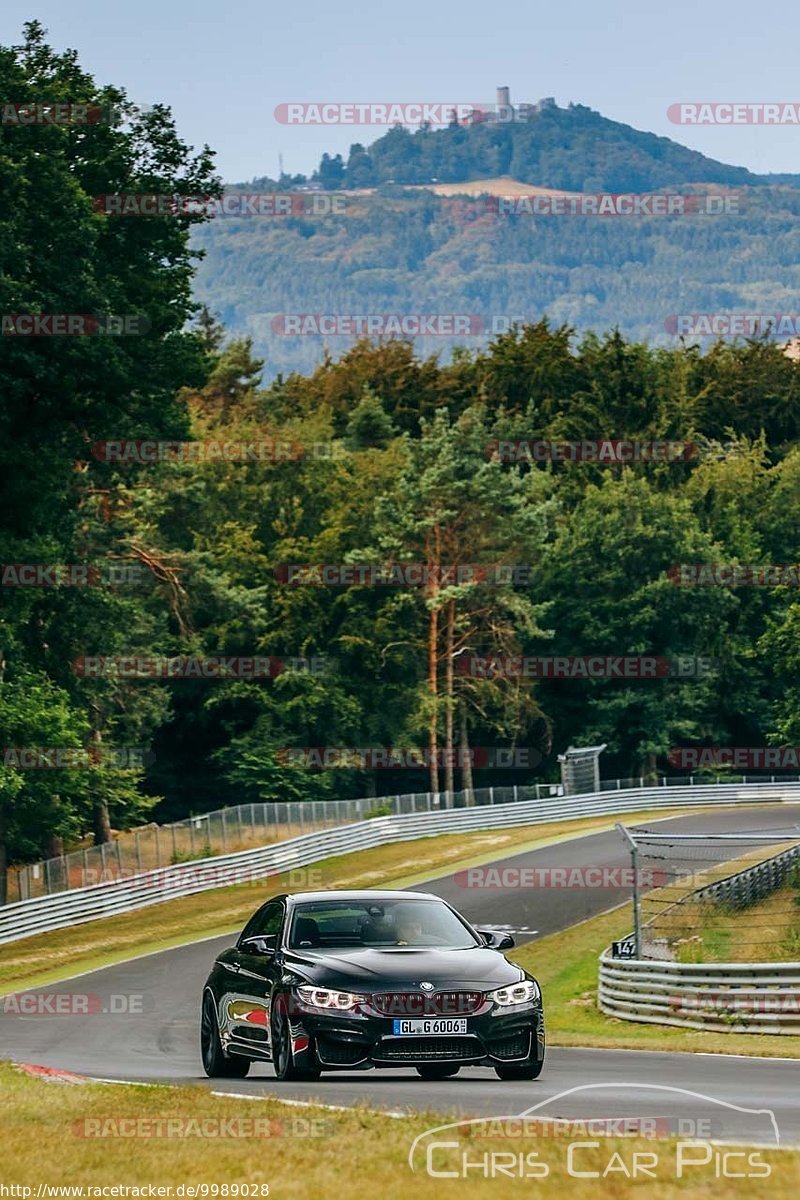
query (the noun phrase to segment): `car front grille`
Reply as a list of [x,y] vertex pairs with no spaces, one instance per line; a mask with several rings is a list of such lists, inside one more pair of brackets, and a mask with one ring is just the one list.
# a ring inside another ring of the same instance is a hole
[[375,1060],[388,1061],[422,1061],[475,1059],[483,1057],[485,1053],[479,1040],[474,1036],[444,1037],[403,1037],[396,1040],[384,1039],[377,1045],[372,1056]]
[[480,991],[441,991],[430,994],[419,992],[392,992],[373,994],[371,1000],[373,1007],[383,1015],[395,1017],[456,1016],[474,1013],[482,1005],[483,995]]

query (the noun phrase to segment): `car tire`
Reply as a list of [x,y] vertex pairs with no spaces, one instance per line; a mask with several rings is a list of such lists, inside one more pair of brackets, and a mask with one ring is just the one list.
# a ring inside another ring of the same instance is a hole
[[201,1057],[205,1074],[211,1078],[246,1078],[250,1069],[251,1061],[245,1058],[226,1056],[221,1044],[215,1002],[210,992],[206,992],[203,999],[201,1022]]
[[441,1080],[453,1077],[457,1075],[460,1069],[460,1065],[438,1064],[434,1063],[417,1066],[415,1071],[425,1080]]
[[522,1080],[533,1080],[539,1077],[544,1065],[544,1058],[538,1060],[530,1057],[522,1062],[502,1064],[495,1064],[494,1068],[498,1078],[505,1081]]
[[311,1061],[306,1065],[298,1065],[291,1042],[291,1033],[286,1001],[283,996],[278,996],[272,1004],[271,1021],[271,1047],[273,1067],[277,1079],[287,1082],[302,1081],[314,1081],[320,1078],[321,1071],[315,1060],[315,1056],[311,1045],[305,1055]]

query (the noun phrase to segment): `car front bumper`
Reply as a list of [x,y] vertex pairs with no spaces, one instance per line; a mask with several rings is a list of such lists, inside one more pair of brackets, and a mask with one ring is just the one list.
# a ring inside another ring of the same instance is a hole
[[292,1037],[302,1045],[306,1039],[313,1044],[319,1065],[325,1069],[365,1069],[375,1066],[411,1067],[433,1063],[480,1065],[520,1062],[529,1058],[540,1061],[544,1058],[545,1048],[544,1014],[541,1005],[521,1005],[507,1011],[497,1010],[467,1017],[467,1032],[460,1034],[396,1034],[394,1019],[390,1017],[321,1012],[317,1010],[294,1014],[291,1023]]

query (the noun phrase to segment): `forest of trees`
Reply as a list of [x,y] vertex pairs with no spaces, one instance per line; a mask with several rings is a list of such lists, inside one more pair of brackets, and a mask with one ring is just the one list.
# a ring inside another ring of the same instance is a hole
[[[479,316],[488,335],[470,337],[470,345],[487,347],[497,318],[523,317],[535,323],[545,316],[583,332],[618,328],[626,337],[654,345],[675,345],[667,318],[678,313],[776,313],[800,315],[800,189],[761,186],[739,193],[737,213],[664,217],[624,217],[497,215],[483,198],[445,197],[424,191],[344,197],[345,212],[316,216],[217,218],[193,230],[192,244],[207,255],[198,270],[194,294],[218,315],[233,336],[251,336],[255,353],[265,360],[265,379],[296,370],[310,372],[321,362],[326,346],[336,355],[352,346],[351,337],[288,336],[278,331],[280,314],[463,313]],[[449,357],[458,342],[443,336],[418,340],[420,353]]]
[[[0,861],[38,856],[91,830],[100,842],[114,829],[251,800],[317,799],[463,785],[462,773],[301,769],[287,764],[278,751],[290,746],[492,746],[533,748],[543,759],[536,774],[476,772],[476,784],[557,778],[557,754],[571,744],[606,742],[605,775],[654,774],[674,744],[777,745],[800,738],[800,602],[791,587],[679,587],[667,572],[680,563],[796,563],[800,557],[800,365],[767,341],[659,348],[614,333],[576,336],[569,324],[538,320],[441,361],[406,341],[359,342],[309,371],[267,381],[252,340],[229,333],[192,299],[191,214],[120,222],[92,210],[92,195],[114,192],[219,193],[208,151],[194,155],[178,138],[168,112],[158,109],[117,126],[1,130],[0,170],[8,203],[0,214],[0,312],[146,312],[151,325],[147,337],[4,339],[0,370],[1,562],[137,566],[139,581],[76,587],[3,587],[0,593],[0,724],[4,747],[90,746],[98,753],[90,770],[0,768]],[[462,653],[707,656],[721,660],[715,673],[699,679],[557,681],[473,678],[456,667]],[[74,669],[82,655],[325,656],[326,672],[287,671],[267,680],[90,678]],[[526,564],[530,578],[394,588],[286,586],[286,563]],[[495,439],[622,438],[692,441],[698,452],[687,462],[620,465],[504,463],[490,448]],[[34,24],[21,48],[0,50],[2,93],[123,103],[124,96],[98,88],[70,56],[53,53]],[[270,438],[309,449],[278,461],[106,461],[97,444],[126,439],[249,443]],[[104,747],[148,747],[150,765],[131,769],[107,761]],[[41,235],[42,204],[59,218]]]

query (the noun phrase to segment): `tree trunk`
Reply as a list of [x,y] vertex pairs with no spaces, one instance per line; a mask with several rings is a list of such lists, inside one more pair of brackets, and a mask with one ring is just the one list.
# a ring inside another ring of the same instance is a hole
[[[7,877],[7,853],[5,823],[5,816],[0,806],[0,904],[7,904],[7,892],[8,888]],[[2,650],[0,648],[0,683],[3,682],[5,666],[5,658]]]
[[7,859],[7,848],[5,838],[5,824],[3,815],[0,811],[0,905],[6,904],[8,900]]
[[[102,792],[95,791],[92,800],[92,821],[95,846],[111,842],[111,832],[110,821],[106,797]],[[91,749],[95,762],[100,763],[102,756],[102,738],[99,726],[99,714],[95,708],[93,712],[94,719],[94,727],[91,738]],[[95,789],[99,786],[95,783]]]
[[463,786],[465,793],[465,806],[473,806],[475,801],[471,759],[468,734],[466,706],[462,703],[460,711],[460,750]]
[[455,601],[451,600],[448,605],[447,612],[445,676],[446,703],[445,714],[445,790],[447,794],[446,802],[450,807],[454,802],[454,769],[453,765],[454,745],[454,718],[453,703],[454,681],[454,664],[453,653],[454,645]]
[[430,611],[429,626],[428,662],[429,686],[431,701],[431,709],[429,721],[429,767],[430,789],[434,794],[439,792],[439,778],[437,758],[438,748],[438,665],[437,660],[438,638],[438,611],[433,607]]

